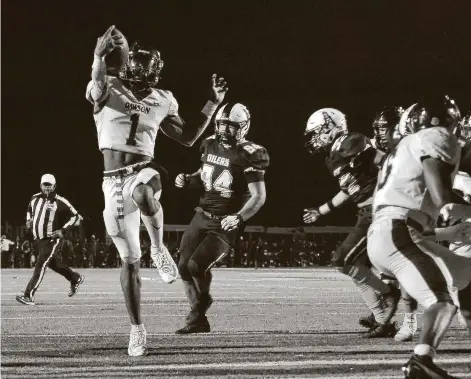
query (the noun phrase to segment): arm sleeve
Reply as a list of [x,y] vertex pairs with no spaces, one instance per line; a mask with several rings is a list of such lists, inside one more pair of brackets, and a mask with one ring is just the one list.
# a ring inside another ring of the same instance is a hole
[[73,207],[69,201],[64,198],[61,198],[61,200],[65,205],[69,212],[69,219],[64,225],[61,229],[68,229],[79,224],[80,220],[80,217],[78,213],[74,207]]
[[268,153],[266,149],[262,146],[249,144],[243,147],[247,155],[247,165],[244,171],[246,178],[248,183],[263,181],[265,172],[268,167],[270,162],[270,158]]
[[101,94],[97,100],[93,99],[91,94],[92,90],[97,84],[92,80],[88,83],[86,90],[86,94],[85,96],[88,101],[93,104],[99,104],[103,102],[108,96],[109,94],[109,90],[113,83],[112,84],[113,79],[112,77],[106,76],[105,84],[103,88],[103,89],[100,90]]
[[460,147],[457,139],[454,135],[444,128],[438,127],[433,127],[426,130],[423,134],[421,140],[421,160],[429,157],[441,160],[447,164],[454,165],[459,161],[460,153]]

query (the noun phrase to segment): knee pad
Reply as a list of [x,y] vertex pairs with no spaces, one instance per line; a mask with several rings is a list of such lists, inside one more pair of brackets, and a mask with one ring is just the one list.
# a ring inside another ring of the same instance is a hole
[[125,263],[130,264],[134,264],[140,260],[140,257],[132,256],[121,256],[122,261]]
[[192,280],[192,276],[188,268],[188,262],[184,260],[180,259],[178,264],[178,268],[180,276],[183,281],[190,281]]

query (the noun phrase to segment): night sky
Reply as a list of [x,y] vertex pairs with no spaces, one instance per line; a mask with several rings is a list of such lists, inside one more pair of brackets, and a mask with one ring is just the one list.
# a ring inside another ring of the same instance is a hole
[[[102,233],[104,229],[101,214],[104,204],[101,190],[102,158],[98,149],[91,105],[85,99],[85,89],[89,80],[96,39],[113,23],[131,42],[137,39],[160,50],[165,63],[159,87],[171,90],[180,104],[181,117],[188,119],[202,108],[208,98],[211,74],[215,72],[225,77],[230,89],[225,100],[242,102],[250,109],[252,120],[248,139],[265,146],[271,155],[271,165],[266,175],[268,197],[265,206],[249,223],[273,226],[295,226],[301,224],[302,209],[307,206],[320,205],[336,193],[338,186],[329,175],[321,157],[309,157],[303,146],[303,131],[310,114],[321,107],[335,107],[346,113],[350,128],[371,135],[371,125],[375,112],[384,105],[410,105],[421,93],[444,92],[455,98],[463,112],[470,109],[471,57],[470,2],[464,1],[295,1],[175,1],[36,1],[7,0],[2,2],[2,106],[1,217],[13,224],[23,223],[29,198],[38,190],[42,173],[54,173],[58,182],[58,192],[88,217],[87,231]],[[187,224],[191,218],[198,199],[197,194],[174,189],[172,182],[176,174],[195,172],[199,166],[198,142],[193,148],[184,148],[160,133],[156,145],[156,158],[171,173],[171,182],[164,186],[163,203],[166,223]],[[353,207],[319,220],[318,225],[350,225],[354,219]],[[211,125],[206,134],[212,134]]]

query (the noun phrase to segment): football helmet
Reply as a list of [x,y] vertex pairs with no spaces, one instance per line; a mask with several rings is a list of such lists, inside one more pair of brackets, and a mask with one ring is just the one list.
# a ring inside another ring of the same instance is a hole
[[215,134],[218,141],[224,144],[232,144],[243,141],[250,128],[250,113],[246,106],[240,103],[226,103],[217,111],[215,118]]
[[324,149],[328,149],[335,139],[340,135],[348,132],[347,123],[345,114],[338,110],[333,108],[322,108],[313,113],[308,120],[304,134],[305,141],[304,146],[306,147],[310,154],[314,154]]
[[156,85],[160,78],[160,73],[164,65],[164,62],[161,58],[160,51],[153,49],[141,49],[136,41],[130,49],[128,60],[122,70],[120,71],[119,76],[122,80],[128,81],[132,85],[140,85],[148,88]]
[[449,128],[452,130],[456,130],[461,120],[461,113],[455,101],[446,95],[445,96],[431,97],[422,99],[412,111],[409,116],[411,125],[414,130],[418,130],[430,127],[440,126]]
[[44,174],[41,178],[40,186],[41,190],[42,193],[47,196],[54,192],[56,188],[56,181],[55,177],[51,174]]
[[390,152],[394,145],[394,133],[399,122],[402,114],[404,113],[404,109],[401,107],[397,107],[385,106],[377,113],[375,118],[373,122],[373,130],[374,138],[377,148],[385,152]]
[[471,142],[471,111],[468,111],[462,119],[459,125],[459,140],[461,145],[463,146]]

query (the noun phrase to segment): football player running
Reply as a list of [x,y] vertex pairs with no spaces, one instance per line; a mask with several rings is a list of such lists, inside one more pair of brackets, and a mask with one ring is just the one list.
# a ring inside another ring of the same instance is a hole
[[453,192],[452,185],[460,157],[460,146],[453,132],[460,119],[459,109],[451,99],[442,97],[423,101],[412,106],[401,116],[401,124],[406,119],[416,133],[404,137],[394,151],[384,162],[379,176],[373,204],[374,217],[368,233],[368,256],[378,270],[396,278],[406,291],[425,308],[419,342],[412,357],[403,368],[407,378],[418,378],[424,376],[436,378],[450,378],[447,374],[433,363],[435,352],[459,306],[471,328],[471,260],[457,255],[435,241],[440,240],[470,241],[469,222],[445,228],[435,228],[438,215],[442,214],[445,219],[465,219],[471,217],[471,207]]
[[[402,107],[384,107],[376,116],[373,122],[373,144],[378,151],[384,153],[379,164],[392,152],[403,136],[399,133],[399,122],[404,110]],[[393,338],[399,342],[411,341],[417,330],[417,312],[418,304],[400,285],[401,295],[404,311],[404,318],[401,326]],[[373,314],[369,315],[371,316],[360,319],[360,325],[373,330],[377,325]],[[412,131],[403,131],[403,132],[411,135]],[[378,153],[378,157],[382,156]]]
[[129,53],[128,61],[116,77],[107,75],[106,57],[115,49],[124,49],[126,40],[112,25],[96,43],[91,78],[86,91],[86,97],[94,106],[94,117],[98,134],[98,144],[104,158],[104,178],[102,187],[105,199],[104,220],[107,231],[118,249],[122,262],[120,280],[131,322],[131,328],[128,354],[132,356],[146,355],[146,331],[140,314],[140,286],[139,268],[141,254],[139,232],[141,218],[149,234],[151,242],[151,255],[164,282],[171,283],[177,278],[177,267],[163,242],[163,212],[159,200],[161,193],[161,180],[157,166],[152,162],[156,137],[159,130],[169,137],[185,146],[192,146],[205,130],[218,105],[223,101],[227,88],[224,79],[213,75],[211,98],[198,116],[192,117],[192,123],[185,123],[178,113],[178,104],[171,92],[154,88],[158,82],[163,64],[159,51],[152,49],[144,49],[135,44]]
[[179,334],[210,332],[210,327],[206,313],[213,301],[209,291],[212,279],[211,268],[228,254],[234,244],[246,221],[258,212],[265,202],[266,196],[264,173],[269,164],[269,156],[265,148],[245,139],[250,126],[250,114],[247,108],[239,103],[227,103],[217,111],[215,119],[215,134],[202,141],[200,151],[202,164],[199,170],[192,174],[180,174],[176,177],[175,185],[180,188],[203,188],[204,192],[191,223],[183,235],[180,246],[180,258],[178,267],[190,308],[184,327],[175,332]]
[[305,209],[303,219],[305,223],[314,223],[321,216],[329,213],[349,201],[355,202],[359,208],[357,222],[353,230],[334,253],[332,258],[332,262],[339,272],[351,277],[368,307],[374,315],[376,323],[368,335],[371,338],[392,336],[396,332],[395,324],[389,323],[396,311],[400,295],[399,289],[385,283],[372,272],[366,251],[366,237],[368,228],[371,222],[371,198],[376,184],[379,162],[384,153],[380,153],[373,147],[370,139],[359,133],[348,131],[345,115],[337,109],[329,108],[324,108],[315,112],[310,116],[305,130],[306,146],[311,154],[323,151],[327,153],[326,163],[333,176],[339,181],[340,192],[320,207]]

